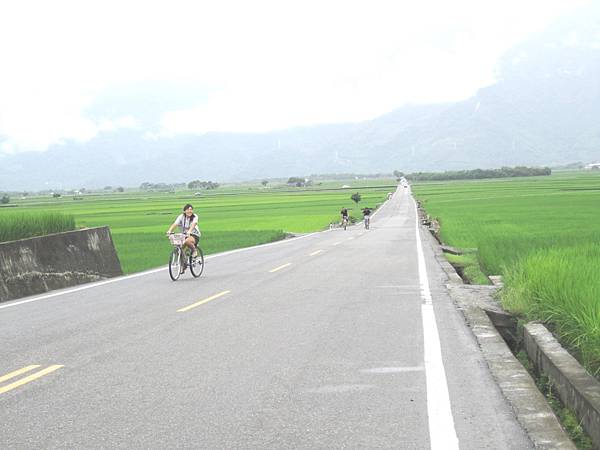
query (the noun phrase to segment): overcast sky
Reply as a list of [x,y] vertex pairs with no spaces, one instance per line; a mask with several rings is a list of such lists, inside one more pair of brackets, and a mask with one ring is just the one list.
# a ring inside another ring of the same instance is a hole
[[84,141],[119,128],[140,128],[149,139],[161,135],[215,131],[262,131],[304,125],[372,119],[405,104],[453,101],[472,96],[477,89],[493,82],[496,62],[504,51],[589,0],[484,0],[302,1],[197,1],[35,1],[19,0],[0,3],[0,153],[46,149],[49,145],[71,139]]

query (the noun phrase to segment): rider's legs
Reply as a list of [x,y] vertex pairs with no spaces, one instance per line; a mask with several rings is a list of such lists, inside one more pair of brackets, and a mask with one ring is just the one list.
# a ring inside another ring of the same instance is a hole
[[187,237],[185,241],[185,246],[187,246],[190,250],[192,252],[192,256],[196,256],[197,255],[196,246],[198,242],[198,238],[196,236],[192,235],[188,237]]

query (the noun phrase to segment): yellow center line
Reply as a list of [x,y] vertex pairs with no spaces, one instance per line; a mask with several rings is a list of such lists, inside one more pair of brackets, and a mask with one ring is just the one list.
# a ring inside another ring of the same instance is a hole
[[12,372],[0,377],[0,383],[22,374],[30,371],[39,367],[41,366],[39,365],[30,365]]
[[315,251],[309,254],[309,256],[314,256],[318,254],[323,252],[324,251],[320,249],[320,250]]
[[52,365],[47,368],[40,371],[32,374],[28,376],[17,381],[0,388],[0,394],[2,394],[30,382],[42,377],[63,367],[63,365]]
[[209,302],[227,294],[231,292],[230,290],[226,290],[226,291],[221,292],[205,299],[195,303],[183,308],[177,310],[177,312],[185,312],[190,310],[196,307]]
[[287,263],[283,265],[275,268],[269,271],[271,273],[275,272],[291,265],[293,263]]

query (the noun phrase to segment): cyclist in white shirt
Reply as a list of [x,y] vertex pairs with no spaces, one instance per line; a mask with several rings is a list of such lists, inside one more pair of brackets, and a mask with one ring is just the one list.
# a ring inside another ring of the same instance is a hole
[[178,216],[173,224],[167,229],[167,234],[171,233],[174,228],[178,226],[181,228],[181,232],[186,235],[185,245],[191,249],[193,258],[197,256],[196,245],[197,247],[201,234],[198,225],[198,216],[193,212],[193,208],[191,204],[186,204],[183,208],[183,213]]

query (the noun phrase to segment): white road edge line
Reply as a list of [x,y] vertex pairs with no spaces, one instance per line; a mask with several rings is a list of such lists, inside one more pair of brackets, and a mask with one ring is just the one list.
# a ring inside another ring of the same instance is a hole
[[435,450],[440,449],[448,450],[459,449],[458,439],[453,419],[445,371],[442,356],[439,336],[427,274],[422,242],[420,236],[418,211],[416,203],[413,199],[416,218],[415,222],[419,276],[421,289],[422,307],[422,317],[424,337],[424,356],[427,392],[427,402],[430,442],[430,448]]

